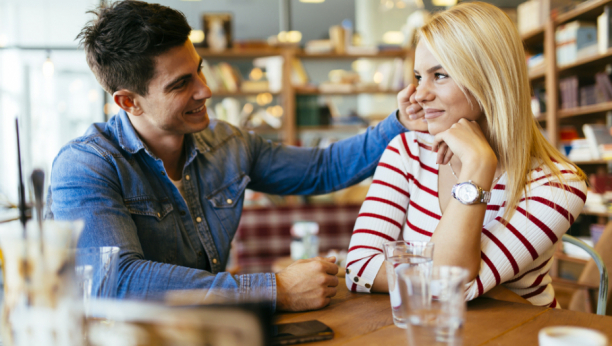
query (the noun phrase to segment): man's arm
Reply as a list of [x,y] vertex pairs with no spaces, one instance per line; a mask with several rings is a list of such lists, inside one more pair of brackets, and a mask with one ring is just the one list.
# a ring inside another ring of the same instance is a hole
[[232,276],[228,273],[221,273],[214,275],[207,271],[145,260],[135,224],[123,201],[120,184],[129,184],[129,181],[120,181],[113,160],[119,159],[95,149],[90,143],[75,143],[63,149],[54,162],[49,192],[50,216],[60,220],[84,219],[85,225],[78,247],[118,246],[120,250],[118,281],[118,297],[137,299],[162,299],[167,291],[181,289],[208,289],[209,299],[219,299],[225,301],[239,301],[243,299],[259,299],[270,301],[270,308],[275,310],[276,290],[275,276],[271,274],[253,274]]

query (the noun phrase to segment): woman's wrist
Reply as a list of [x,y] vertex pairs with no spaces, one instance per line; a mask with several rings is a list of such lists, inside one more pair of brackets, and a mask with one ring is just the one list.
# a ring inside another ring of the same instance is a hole
[[475,184],[479,186],[486,191],[490,191],[492,187],[492,182],[495,177],[495,173],[497,166],[497,158],[493,160],[482,160],[470,161],[466,160],[466,162],[462,164],[462,168],[458,178],[459,182],[464,182],[470,180]]

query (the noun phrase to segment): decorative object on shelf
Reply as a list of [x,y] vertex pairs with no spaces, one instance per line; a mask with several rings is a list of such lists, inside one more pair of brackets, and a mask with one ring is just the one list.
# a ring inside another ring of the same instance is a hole
[[607,144],[612,144],[612,137],[607,126],[602,124],[584,124],[582,128],[583,132],[591,150],[591,154],[593,159],[598,159],[602,158],[602,150],[601,146]]
[[214,51],[221,51],[232,47],[232,15],[229,13],[206,13],[202,15],[202,25],[204,33],[204,47],[209,48]]
[[609,48],[612,47],[612,7],[609,5],[605,6],[602,14],[597,17],[597,32],[598,50],[600,54],[606,53]]

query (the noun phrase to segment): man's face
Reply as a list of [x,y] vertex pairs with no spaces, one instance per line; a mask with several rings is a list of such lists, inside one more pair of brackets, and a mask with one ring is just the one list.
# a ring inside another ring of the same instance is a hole
[[149,85],[149,93],[145,96],[136,95],[136,99],[143,112],[142,119],[147,123],[147,127],[163,134],[171,134],[182,135],[202,131],[210,124],[205,103],[212,95],[201,69],[201,59],[190,40],[187,40],[183,45],[175,47],[155,58],[155,74]]

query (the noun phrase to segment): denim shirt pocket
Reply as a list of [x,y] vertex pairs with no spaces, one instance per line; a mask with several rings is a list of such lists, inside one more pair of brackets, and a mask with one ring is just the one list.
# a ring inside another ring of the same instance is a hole
[[207,197],[207,198],[214,208],[233,208],[237,203],[239,199],[242,195],[248,184],[251,180],[249,176],[243,174],[224,186],[216,190]]
[[124,199],[125,205],[131,215],[133,220],[136,225],[140,245],[146,259],[161,262],[172,263],[176,256],[176,254],[168,249],[173,249],[176,243],[176,231],[177,226],[174,218],[170,216],[174,208],[170,200],[166,198],[159,200],[154,197],[143,196]]
[[173,207],[171,202],[166,198],[160,201],[156,199],[148,197],[135,197],[133,198],[125,199],[124,202],[128,210],[131,214],[155,217],[157,221],[161,221],[169,214],[173,211]]

